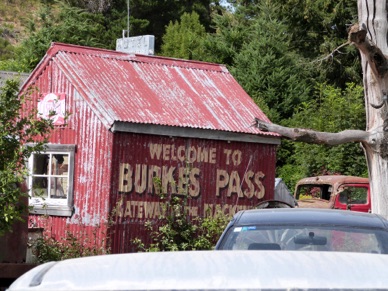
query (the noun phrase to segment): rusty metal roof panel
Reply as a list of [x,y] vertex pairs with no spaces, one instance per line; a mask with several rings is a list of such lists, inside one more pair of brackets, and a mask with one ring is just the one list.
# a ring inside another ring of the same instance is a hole
[[127,54],[114,51],[54,43],[39,66],[44,67],[44,62],[54,61],[65,73],[103,122],[109,129],[116,121],[135,123],[227,131],[240,133],[257,134],[278,137],[275,133],[262,132],[256,128],[249,127],[255,117],[269,121],[265,115],[223,65],[161,57]]
[[359,177],[355,176],[337,175],[324,175],[326,176],[322,176],[310,177],[304,178],[298,181],[297,186],[301,184],[307,184],[316,185],[329,184],[333,185],[337,184],[350,183],[357,184],[361,183],[362,184],[369,183],[369,179],[367,178]]

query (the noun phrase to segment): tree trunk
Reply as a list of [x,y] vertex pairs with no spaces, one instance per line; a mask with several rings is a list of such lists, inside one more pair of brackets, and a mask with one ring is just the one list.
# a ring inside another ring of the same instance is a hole
[[263,131],[271,131],[293,140],[317,144],[336,145],[347,142],[360,142],[363,146],[368,167],[372,200],[372,212],[388,218],[388,62],[386,56],[388,56],[388,0],[369,1],[365,0],[358,0],[358,11],[359,23],[352,26],[349,32],[349,43],[355,45],[360,52],[363,75],[363,80],[365,99],[366,121],[366,131],[354,130],[348,130],[338,133],[317,132],[312,130],[288,128],[256,119],[253,124]]
[[[388,218],[388,121],[388,104],[387,100],[388,92],[388,86],[387,61],[385,57],[388,53],[387,41],[388,23],[387,15],[388,11],[388,4],[386,0],[372,1],[358,0],[358,6],[359,28],[366,33],[364,42],[360,43],[354,43],[361,53],[366,114],[366,129],[369,133],[371,138],[369,142],[363,142],[368,168],[372,195],[372,212],[380,214]],[[367,45],[368,41],[370,46]]]

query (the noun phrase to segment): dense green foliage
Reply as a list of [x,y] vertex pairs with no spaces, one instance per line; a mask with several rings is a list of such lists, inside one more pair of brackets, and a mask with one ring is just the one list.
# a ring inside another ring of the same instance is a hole
[[[365,129],[365,115],[363,95],[363,88],[350,82],[344,90],[325,84],[319,84],[316,89],[317,100],[301,103],[289,125],[293,127],[298,127],[313,128],[318,131],[329,132],[339,132],[348,129]],[[302,143],[294,143],[286,142],[287,148],[293,147],[292,163],[285,164],[277,170],[279,175],[284,178],[287,183],[293,185],[302,177],[326,174],[338,174],[362,176],[367,176],[367,171],[363,151],[358,143],[349,143],[337,146],[318,145]]]
[[[0,220],[0,236],[10,230],[14,222],[21,220],[27,206],[23,201],[23,197],[27,195],[24,191],[22,186],[25,175],[25,160],[34,152],[42,149],[42,146],[51,128],[51,122],[37,118],[36,112],[32,112],[24,116],[20,116],[20,109],[23,103],[28,102],[28,95],[18,96],[19,82],[15,80],[8,80],[3,88],[0,88],[0,189],[0,207],[1,211]],[[25,145],[33,142],[36,137],[41,137],[43,141],[32,146]]]
[[96,247],[98,245],[95,240],[97,239],[95,233],[93,233],[93,237],[90,237],[85,234],[79,235],[78,233],[78,238],[73,235],[70,231],[66,231],[65,235],[62,239],[58,240],[51,236],[46,232],[43,236],[31,242],[32,246],[33,253],[36,257],[37,263],[44,263],[52,261],[57,261],[74,258],[107,254],[110,252],[109,248],[101,247],[100,248]]
[[287,32],[287,27],[281,20],[275,19],[279,12],[279,6],[264,4],[256,6],[255,15],[258,15],[253,19],[249,19],[247,35],[243,42],[239,51],[234,58],[234,64],[231,72],[248,93],[256,100],[258,104],[265,104],[268,108],[267,113],[272,122],[277,123],[281,123],[292,116],[294,108],[299,104],[308,100],[311,93],[309,75],[312,73],[308,69],[309,64],[292,50],[292,45],[290,36]]
[[165,32],[166,26],[171,22],[178,21],[183,14],[195,12],[199,17],[201,23],[207,31],[210,29],[211,17],[211,12],[220,8],[219,1],[201,0],[194,1],[190,0],[182,0],[178,1],[174,0],[166,0],[162,1],[158,0],[130,0],[130,14],[136,19],[146,19],[149,21],[149,25],[145,29],[143,33],[155,35],[155,42],[156,50],[159,51],[162,43],[162,38]]
[[189,214],[187,196],[179,196],[162,194],[160,198],[164,201],[162,205],[162,214],[157,222],[148,221],[145,225],[146,230],[150,233],[152,241],[148,247],[141,239],[137,238],[132,242],[139,251],[145,251],[149,252],[156,251],[171,251],[194,250],[209,250],[213,249],[231,217],[229,217],[220,212],[213,217],[199,217],[192,219]]
[[[361,70],[357,50],[351,46],[347,46],[337,51],[336,48],[347,41],[347,37],[348,29],[352,24],[357,22],[357,1],[349,0],[340,0],[336,1],[328,0],[292,0],[288,1],[278,0],[272,0],[269,2],[279,4],[281,7],[278,17],[286,21],[289,33],[291,36],[294,47],[301,56],[310,60],[315,60],[315,67],[316,79],[320,82],[328,82],[339,87],[345,88],[347,82],[361,82]],[[326,59],[322,62],[318,61],[323,58]]]
[[166,32],[163,37],[163,42],[161,54],[164,55],[169,55],[173,56],[177,58],[188,59],[193,59],[197,60],[202,57],[203,53],[202,44],[201,40],[205,37],[206,34],[205,27],[200,23],[198,14],[195,11],[191,14],[185,13],[181,16],[180,22],[170,22],[166,28]]

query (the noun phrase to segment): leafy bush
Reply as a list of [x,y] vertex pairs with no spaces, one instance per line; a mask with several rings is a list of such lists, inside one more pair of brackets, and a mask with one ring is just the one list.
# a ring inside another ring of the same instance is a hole
[[[6,81],[4,86],[0,90],[0,213],[0,236],[10,230],[14,222],[23,220],[23,216],[26,210],[26,205],[20,202],[21,198],[26,196],[26,191],[21,187],[15,187],[15,185],[23,185],[26,173],[25,160],[34,152],[41,151],[53,127],[51,120],[39,119],[36,110],[29,112],[24,112],[22,117],[20,110],[24,104],[30,100],[29,94],[22,95],[18,96],[19,88],[19,81],[15,79]],[[43,141],[36,143],[37,138]],[[35,145],[27,146],[25,145],[33,143]]]
[[213,217],[204,217],[190,218],[187,207],[188,203],[187,196],[161,195],[161,199],[164,199],[162,216],[158,222],[147,221],[144,226],[149,233],[153,242],[148,246],[139,238],[134,239],[133,242],[139,251],[170,251],[193,250],[208,250],[212,249],[229,221],[230,217],[220,212]]
[[[109,248],[103,247],[96,247],[96,244],[90,241],[90,238],[86,234],[82,234],[80,238],[75,237],[70,231],[66,231],[65,239],[60,240],[56,240],[52,235],[46,234],[42,237],[35,240],[32,244],[33,252],[37,259],[38,263],[43,263],[51,261],[58,261],[66,259],[90,256],[108,254],[109,252]],[[96,232],[93,232],[94,242],[97,239]]]

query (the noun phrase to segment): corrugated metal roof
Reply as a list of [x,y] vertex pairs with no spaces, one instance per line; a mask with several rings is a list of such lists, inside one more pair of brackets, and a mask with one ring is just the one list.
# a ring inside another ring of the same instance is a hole
[[123,122],[205,129],[264,135],[278,137],[276,133],[260,132],[257,128],[249,127],[255,117],[268,121],[266,116],[236,81],[224,65],[161,57],[129,54],[108,50],[57,43],[53,43],[47,53],[26,83],[32,84],[39,74],[51,61],[56,63],[70,80],[100,118],[107,128],[111,127],[115,121]]

